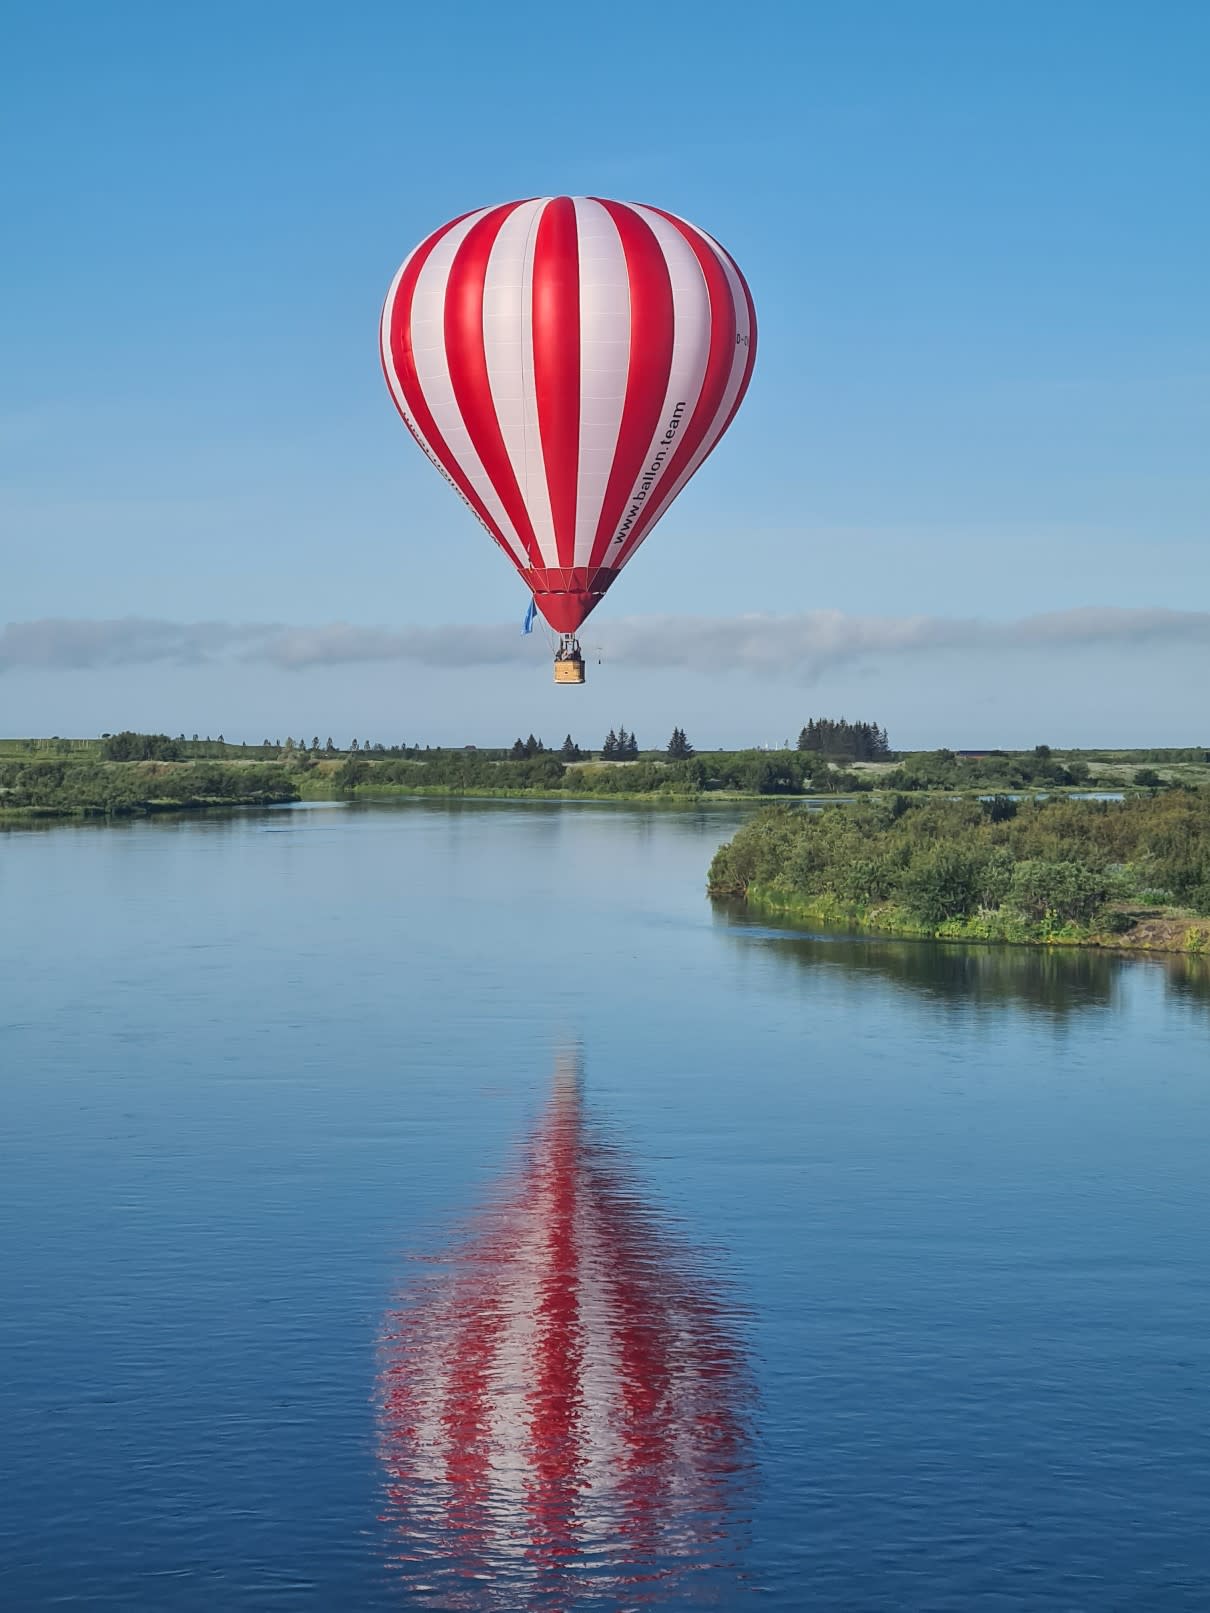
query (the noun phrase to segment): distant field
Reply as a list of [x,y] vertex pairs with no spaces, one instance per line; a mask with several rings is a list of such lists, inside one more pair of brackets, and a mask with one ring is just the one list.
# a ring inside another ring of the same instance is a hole
[[0,739],[0,759],[11,760],[24,760],[31,757],[64,756],[75,754],[88,755],[99,755],[103,743],[101,739],[55,738]]

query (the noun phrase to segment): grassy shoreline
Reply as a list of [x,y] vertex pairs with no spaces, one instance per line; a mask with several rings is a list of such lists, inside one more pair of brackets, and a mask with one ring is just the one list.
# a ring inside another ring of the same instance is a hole
[[152,799],[114,807],[86,805],[33,805],[0,807],[0,826],[9,825],[17,826],[25,822],[84,821],[105,822],[124,821],[134,818],[185,812],[195,813],[236,808],[281,806],[296,804],[300,796],[271,796],[255,793],[247,796],[179,799]]
[[932,926],[918,922],[905,908],[892,903],[868,906],[825,895],[798,899],[776,889],[751,884],[742,899],[747,907],[759,915],[787,920],[796,925],[819,925],[892,939],[1045,947],[1076,947],[1173,953],[1191,956],[1210,956],[1210,920],[1190,916],[1140,911],[1130,930],[1115,932],[1070,921],[1053,925],[1028,921],[1019,915],[1004,916],[997,914],[948,919]]
[[[848,794],[806,793],[785,797],[727,789],[687,791],[664,787],[654,790],[552,788],[541,784],[526,786],[492,786],[456,783],[441,784],[365,783],[342,787],[335,782],[330,771],[288,772],[288,783],[276,790],[181,798],[148,796],[140,800],[111,804],[79,802],[0,805],[0,824],[39,820],[118,819],[179,811],[201,812],[226,808],[292,804],[298,801],[344,801],[416,798],[647,805],[661,804],[688,807],[768,806],[772,800],[781,799],[807,809],[849,805],[858,797]],[[916,800],[977,799],[985,792],[975,789],[940,789],[916,791]],[[1087,795],[1087,787],[1056,787],[1045,793],[1054,798]],[[139,764],[107,764],[110,772],[136,771]],[[1128,798],[1152,793],[1127,786],[1121,793]],[[863,798],[877,800],[884,792],[875,790]],[[256,764],[235,764],[242,770]],[[160,765],[161,775],[173,769]]]
[[[662,803],[693,806],[706,805],[768,804],[769,797],[748,793],[718,791],[687,793],[663,789],[654,791],[600,791],[565,789],[473,786],[384,784],[380,785],[359,785],[351,789],[335,790],[329,787],[302,787],[302,799],[364,800],[419,797],[451,799],[522,800],[554,802],[643,804]],[[816,799],[835,801],[838,797],[821,797]],[[817,798],[799,797],[802,802]]]

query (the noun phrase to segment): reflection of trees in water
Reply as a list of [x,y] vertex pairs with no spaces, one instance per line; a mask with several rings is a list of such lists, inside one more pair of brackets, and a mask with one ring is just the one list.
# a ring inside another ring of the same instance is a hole
[[1175,998],[1198,1006],[1210,1008],[1210,958],[1199,958],[1171,955],[1163,958],[1168,989]]
[[740,1318],[721,1287],[640,1198],[623,1155],[588,1126],[575,1061],[563,1062],[547,1109],[496,1201],[476,1218],[436,1275],[420,1275],[385,1322],[380,1380],[382,1453],[395,1543],[391,1565],[403,1576],[411,1605],[450,1609],[617,1608],[684,1599],[736,1576],[736,1510],[746,1484],[751,1396]]
[[938,1001],[960,1005],[1013,1004],[1055,1017],[1111,1008],[1134,971],[1145,971],[1145,979],[1160,971],[1169,991],[1188,1001],[1210,1006],[1210,960],[1178,954],[1129,955],[1091,948],[1054,948],[893,940],[842,933],[830,936],[775,932],[735,904],[715,904],[733,926],[735,937],[752,939],[759,929],[762,945],[792,965],[849,974],[871,974]]

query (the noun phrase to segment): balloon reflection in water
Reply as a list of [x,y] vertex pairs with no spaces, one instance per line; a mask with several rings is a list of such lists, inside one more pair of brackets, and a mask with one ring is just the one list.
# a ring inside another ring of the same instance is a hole
[[736,1307],[636,1194],[622,1155],[587,1124],[575,1058],[562,1058],[548,1108],[496,1202],[481,1214],[438,1274],[422,1277],[386,1323],[381,1381],[382,1452],[398,1548],[393,1559],[415,1605],[455,1609],[591,1607],[599,1596],[618,1608],[665,1600],[674,1582],[681,1600],[697,1586],[710,1600],[736,1572],[738,1516],[746,1486],[752,1394]]

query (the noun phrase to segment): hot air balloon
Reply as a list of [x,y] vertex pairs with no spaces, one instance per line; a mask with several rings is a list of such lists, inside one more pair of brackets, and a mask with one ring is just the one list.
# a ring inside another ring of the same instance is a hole
[[464,499],[524,578],[543,617],[559,636],[555,682],[585,681],[577,630],[726,430],[744,397],[755,359],[756,321],[750,292],[732,257],[703,230],[660,208],[597,198],[559,196],[507,203],[465,214],[431,233],[405,260],[390,285],[381,317],[380,346],[384,375],[400,414],[421,449]]
[[562,1055],[550,1103],[509,1179],[435,1269],[427,1261],[384,1326],[380,1394],[381,1438],[394,1568],[406,1585],[409,1606],[464,1610],[667,1605],[676,1590],[734,1587],[741,1565],[753,1398],[740,1311],[721,1283],[643,1201],[622,1153],[586,1115],[577,1056]]

